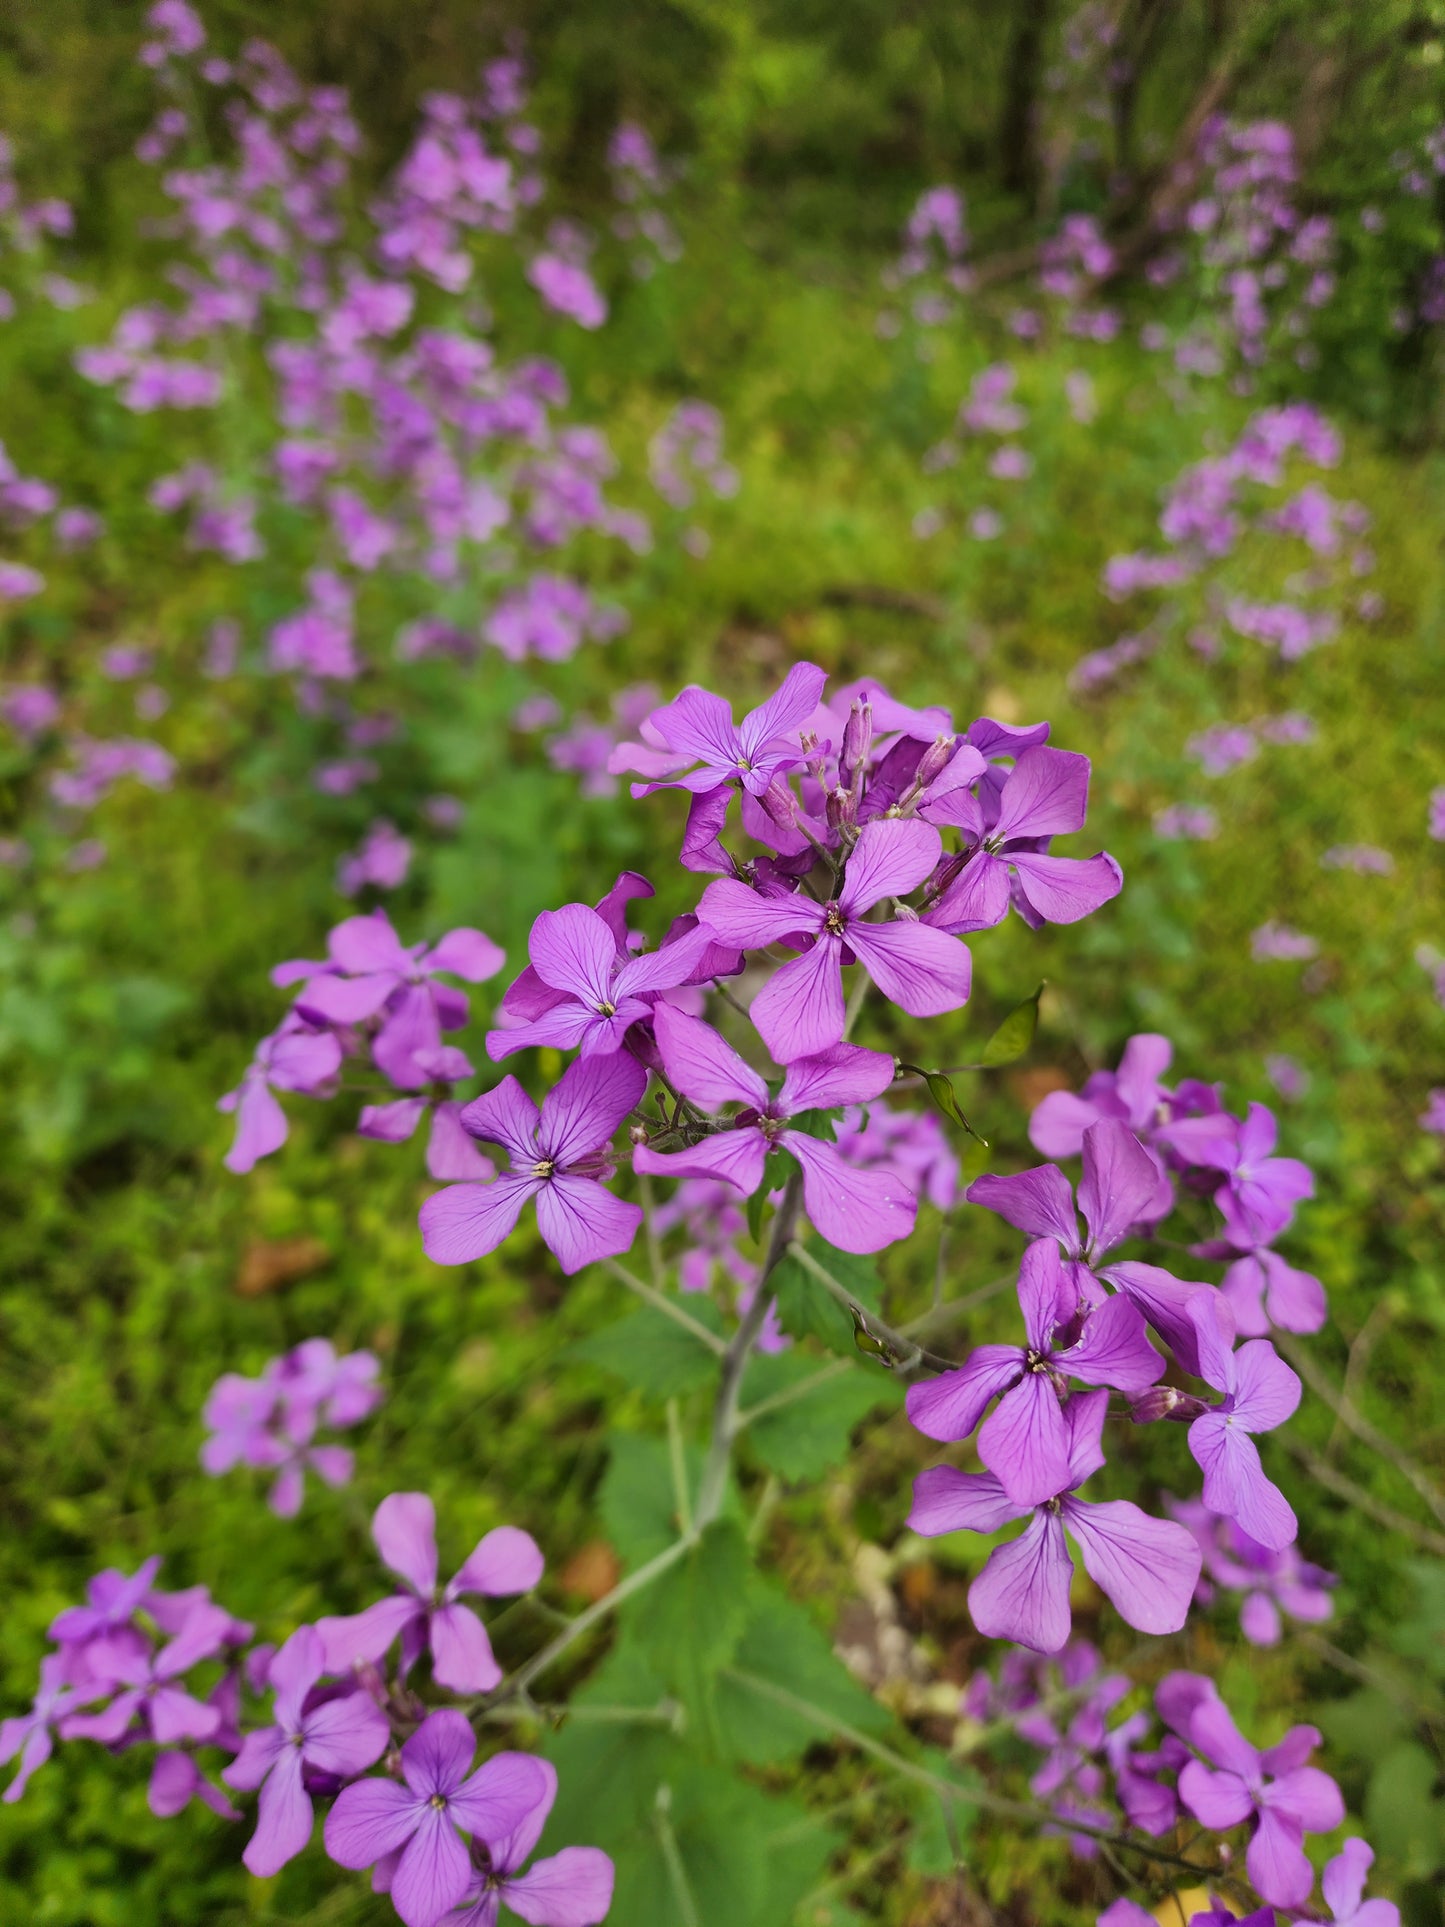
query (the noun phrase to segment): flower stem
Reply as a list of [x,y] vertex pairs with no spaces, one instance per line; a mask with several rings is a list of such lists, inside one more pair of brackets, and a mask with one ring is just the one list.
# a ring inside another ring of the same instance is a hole
[[718,1356],[723,1357],[728,1349],[726,1341],[693,1317],[664,1293],[647,1284],[613,1259],[603,1261],[611,1273],[647,1303],[679,1325]]

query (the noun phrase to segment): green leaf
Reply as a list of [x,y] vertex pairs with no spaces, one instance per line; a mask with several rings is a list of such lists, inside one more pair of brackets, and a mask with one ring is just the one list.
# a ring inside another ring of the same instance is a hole
[[[784,1331],[797,1338],[815,1337],[829,1350],[843,1357],[854,1353],[854,1325],[845,1307],[803,1266],[792,1256],[785,1258],[774,1273],[772,1281],[777,1299],[779,1323]],[[851,1297],[867,1309],[876,1309],[881,1298],[882,1284],[871,1261],[840,1252],[815,1238],[808,1243],[808,1251]]]
[[[978,1808],[947,1801],[942,1795],[928,1790],[921,1791],[916,1829],[909,1845],[908,1865],[926,1876],[944,1877],[966,1858]],[[921,1762],[935,1777],[967,1791],[982,1786],[981,1776],[961,1767],[946,1754],[932,1749],[925,1751]]]
[[[629,1570],[658,1555],[677,1539],[680,1529],[670,1453],[665,1439],[618,1432],[611,1439],[608,1467],[601,1483],[599,1506],[603,1531]],[[702,1466],[702,1454],[690,1449],[685,1454],[689,1487],[695,1490]]]
[[751,1554],[740,1528],[733,1521],[721,1520],[708,1527],[696,1545],[621,1615],[622,1640],[643,1642],[649,1665],[667,1690],[683,1703],[692,1733],[712,1752],[717,1751],[715,1693],[718,1671],[731,1657],[747,1617],[747,1594],[752,1568]]
[[1025,1054],[1032,1045],[1038,1027],[1040,999],[1046,986],[1041,981],[1034,993],[1014,1008],[985,1043],[979,1062],[982,1068],[994,1068],[1014,1062]]
[[877,1371],[845,1365],[820,1368],[816,1360],[792,1352],[754,1358],[745,1381],[744,1408],[815,1380],[809,1389],[749,1425],[744,1436],[762,1463],[787,1481],[817,1479],[846,1458],[853,1427],[879,1405],[899,1403],[902,1393],[896,1381]]
[[987,1148],[987,1143],[973,1127],[960,1107],[950,1079],[945,1073],[937,1070],[931,1071],[915,1065],[900,1063],[900,1071],[919,1076],[924,1082],[932,1100],[945,1116],[958,1125],[972,1138]]
[[[873,1737],[885,1737],[894,1730],[892,1715],[851,1677],[807,1612],[800,1606],[759,1583],[753,1589],[753,1607],[729,1667],[717,1682],[717,1716],[723,1743],[732,1757],[756,1766],[775,1765],[794,1758],[826,1737],[826,1720],[832,1718]],[[820,1709],[824,1725],[746,1684],[748,1678],[781,1687],[788,1695]]]
[[[647,1397],[659,1400],[688,1393],[711,1381],[718,1374],[719,1356],[698,1337],[648,1304],[569,1348],[568,1356],[601,1366]],[[710,1297],[691,1293],[686,1312],[709,1329],[722,1333],[722,1315]]]
[[1436,1762],[1423,1746],[1410,1740],[1391,1749],[1374,1766],[1363,1808],[1370,1839],[1380,1852],[1401,1863],[1408,1879],[1426,1879],[1445,1863],[1445,1803],[1431,1794],[1437,1775]]

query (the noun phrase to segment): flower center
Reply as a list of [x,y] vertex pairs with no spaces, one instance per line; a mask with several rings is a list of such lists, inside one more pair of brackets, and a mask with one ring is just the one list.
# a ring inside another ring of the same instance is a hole
[[832,935],[841,936],[846,928],[846,919],[837,902],[829,902],[825,909],[825,930]]
[[1025,1369],[1032,1373],[1045,1373],[1048,1369],[1048,1364],[1043,1355],[1029,1347],[1025,1354]]
[[438,1792],[431,1795],[428,1804],[434,1809],[440,1811],[445,1810],[447,1803],[445,1796]]
[[610,1017],[614,1015],[616,1011],[616,1005],[609,1001],[603,1001],[597,1007],[598,1014],[606,1017]]
[[542,1179],[552,1178],[555,1170],[555,1161],[549,1158],[544,1158],[537,1161],[531,1168],[530,1175]]

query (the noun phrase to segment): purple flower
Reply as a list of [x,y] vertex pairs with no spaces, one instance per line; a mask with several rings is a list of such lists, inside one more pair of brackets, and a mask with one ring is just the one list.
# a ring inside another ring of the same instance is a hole
[[1307,961],[1318,955],[1319,945],[1317,940],[1272,918],[1256,929],[1251,935],[1251,955],[1256,962],[1284,961]]
[[[484,982],[501,968],[505,954],[480,930],[464,927],[451,931],[433,947],[402,945],[384,911],[348,918],[332,930],[328,939],[328,965],[308,976],[295,1009],[313,1022],[348,1026],[381,1016],[381,1025],[371,1045],[376,1066],[400,1089],[418,1089],[430,1081],[418,1055],[442,1049],[442,1030],[459,1028],[468,1018],[467,996],[436,980],[442,975],[457,976],[470,983]],[[286,965],[272,975],[280,982],[302,967]]]
[[608,1193],[598,1176],[610,1171],[610,1141],[619,1124],[640,1101],[647,1086],[647,1071],[628,1053],[576,1059],[538,1109],[513,1076],[465,1107],[461,1122],[472,1136],[501,1145],[509,1154],[513,1167],[488,1185],[457,1184],[431,1196],[419,1215],[425,1251],[438,1264],[463,1264],[494,1250],[510,1234],[527,1199],[535,1199],[541,1236],[568,1276],[601,1258],[621,1254],[630,1248],[643,1215],[638,1207]]
[[249,1172],[258,1160],[280,1148],[289,1134],[286,1116],[273,1092],[279,1089],[318,1097],[340,1068],[342,1052],[338,1040],[328,1032],[315,1030],[292,1012],[275,1032],[261,1041],[239,1087],[218,1101],[218,1110],[237,1113],[237,1135],[223,1161],[228,1169],[240,1175]]
[[1068,1472],[1065,1486],[1038,1508],[1016,1505],[994,1474],[966,1474],[946,1465],[927,1469],[916,1478],[909,1527],[928,1537],[962,1529],[991,1534],[1012,1520],[1030,1519],[1021,1537],[995,1548],[969,1590],[969,1608],[977,1629],[986,1636],[1007,1639],[1040,1652],[1058,1652],[1072,1630],[1068,1595],[1074,1567],[1065,1540],[1065,1528],[1075,1538],[1090,1576],[1131,1626],[1154,1635],[1178,1631],[1184,1624],[1201,1565],[1199,1549],[1189,1532],[1175,1523],[1152,1519],[1127,1500],[1091,1504],[1073,1497],[1076,1488],[1105,1464],[1100,1442],[1109,1396],[1103,1390],[1074,1396],[1064,1410],[1068,1431]]
[[1166,840],[1212,840],[1218,833],[1218,820],[1214,811],[1206,807],[1178,804],[1160,811],[1154,818],[1154,828],[1157,835]]
[[1223,1111],[1175,1122],[1160,1129],[1159,1141],[1187,1157],[1189,1162],[1227,1174],[1215,1198],[1231,1235],[1244,1234],[1236,1240],[1246,1246],[1271,1239],[1287,1226],[1296,1202],[1313,1196],[1313,1175],[1299,1159],[1273,1157],[1278,1133],[1277,1120],[1267,1106],[1252,1102],[1242,1123]]
[[1116,1070],[1095,1072],[1079,1093],[1056,1091],[1048,1093],[1035,1108],[1027,1125],[1030,1142],[1047,1158],[1056,1160],[1081,1154],[1087,1129],[1105,1118],[1119,1119],[1137,1138],[1148,1138],[1166,1115],[1170,1093],[1161,1081],[1172,1061],[1172,1043],[1160,1034],[1142,1033],[1128,1039]]
[[781,1089],[774,1097],[764,1080],[708,1024],[661,1004],[656,1011],[656,1033],[665,1071],[676,1088],[711,1115],[732,1102],[745,1107],[733,1124],[678,1152],[660,1152],[643,1145],[634,1155],[634,1169],[643,1174],[723,1179],[748,1196],[762,1185],[769,1152],[786,1151],[802,1168],[805,1208],[817,1232],[840,1250],[871,1253],[910,1234],[916,1217],[917,1197],[895,1173],[885,1169],[861,1170],[845,1163],[831,1143],[789,1124],[799,1114],[874,1099],[893,1081],[893,1060],[884,1054],[841,1043],[790,1064]]
[[271,1658],[268,1677],[275,1694],[275,1724],[246,1733],[238,1757],[221,1772],[225,1783],[240,1790],[260,1789],[256,1829],[242,1856],[247,1869],[261,1878],[272,1875],[310,1843],[314,1817],[311,1796],[304,1781],[306,1772],[349,1779],[375,1763],[390,1742],[390,1722],[366,1693],[358,1691],[333,1699],[312,1693],[327,1666],[321,1638],[315,1628],[302,1625]]
[[656,951],[620,958],[614,930],[599,912],[580,902],[538,915],[529,938],[529,960],[536,977],[558,996],[534,1021],[487,1033],[487,1054],[496,1062],[535,1044],[566,1050],[579,1046],[582,1057],[621,1051],[629,1028],[651,1016],[656,993],[688,983],[714,942],[706,930],[696,927]]
[[1273,1550],[1259,1544],[1235,1521],[1218,1517],[1199,1498],[1181,1502],[1165,1499],[1170,1514],[1192,1531],[1202,1551],[1203,1571],[1198,1594],[1200,1604],[1209,1604],[1216,1588],[1244,1594],[1240,1607],[1240,1625],[1246,1639],[1255,1646],[1277,1645],[1282,1633],[1281,1614],[1306,1624],[1325,1622],[1332,1614],[1330,1590],[1336,1583],[1335,1575],[1303,1558],[1294,1544]]
[[1120,893],[1123,871],[1105,852],[1084,859],[1056,857],[1046,852],[1051,836],[1081,830],[1086,816],[1090,769],[1088,757],[1041,745],[1025,749],[999,787],[986,782],[977,797],[967,788],[951,788],[925,806],[931,821],[957,825],[964,832],[965,852],[946,867],[940,898],[925,914],[926,922],[954,934],[993,927],[1004,919],[1011,901],[1029,925],[1077,922]]
[[431,1651],[433,1678],[449,1690],[470,1693],[489,1691],[502,1679],[484,1625],[470,1607],[457,1603],[464,1594],[502,1596],[530,1591],[542,1577],[543,1557],[534,1540],[521,1529],[500,1526],[484,1536],[446,1587],[439,1589],[434,1507],[429,1497],[419,1493],[395,1493],[380,1502],[373,1520],[373,1536],[382,1560],[403,1582],[403,1589],[356,1615],[323,1618],[316,1627],[325,1648],[326,1671],[340,1673],[360,1662],[378,1662],[399,1635],[402,1641],[401,1669],[404,1676],[426,1649]]
[[1197,1703],[1188,1722],[1188,1738],[1217,1770],[1191,1759],[1179,1774],[1179,1796],[1190,1813],[1206,1827],[1220,1831],[1248,1820],[1255,1824],[1245,1858],[1250,1880],[1261,1897],[1275,1906],[1295,1907],[1307,1898],[1313,1885],[1313,1872],[1302,1845],[1305,1832],[1328,1832],[1340,1824],[1345,1813],[1338,1787],[1324,1772],[1304,1764],[1320,1737],[1314,1727],[1295,1726],[1278,1745],[1261,1753],[1242,1738],[1226,1708],[1212,1690]]
[[527,277],[549,307],[591,330],[599,327],[607,318],[607,303],[586,268],[551,252],[535,256],[527,269]]
[[549,1762],[537,1761],[548,1777],[547,1792],[526,1819],[503,1841],[489,1842],[489,1869],[474,1875],[472,1887],[457,1912],[446,1917],[447,1927],[495,1927],[501,1905],[536,1927],[593,1927],[604,1920],[610,1908],[615,1876],[612,1859],[598,1848],[568,1847],[523,1872],[522,1867],[538,1841],[555,1798],[556,1774]]
[[374,1355],[361,1351],[339,1359],[328,1340],[312,1339],[270,1363],[255,1381],[234,1373],[224,1374],[209,1394],[202,1418],[211,1432],[200,1452],[202,1467],[214,1477],[239,1464],[275,1469],[278,1473],[267,1502],[279,1517],[292,1517],[299,1511],[308,1467],[333,1487],[343,1484],[352,1476],[352,1454],[343,1447],[311,1443],[318,1423],[346,1428],[370,1414],[384,1394],[375,1382],[380,1367]]
[[1153,1221],[1163,1214],[1157,1207],[1163,1176],[1159,1162],[1121,1121],[1108,1116],[1084,1129],[1082,1137],[1082,1171],[1077,1200],[1087,1227],[1086,1235],[1080,1234],[1073,1190],[1063,1172],[1051,1163],[1009,1176],[986,1175],[976,1180],[965,1194],[967,1200],[994,1211],[1032,1238],[1056,1238],[1071,1266],[1081,1302],[1100,1295],[1089,1272],[1102,1257],[1125,1238],[1135,1224]]
[[1428,801],[1428,834],[1433,840],[1445,841],[1445,785],[1431,790]]
[[1363,1899],[1365,1881],[1375,1856],[1371,1847],[1360,1837],[1346,1838],[1340,1853],[1326,1863],[1321,1882],[1324,1897],[1336,1927],[1399,1927],[1399,1908],[1392,1902],[1381,1898]]
[[811,663],[796,663],[776,693],[736,725],[724,699],[691,684],[671,703],[653,711],[640,727],[641,742],[620,744],[608,764],[613,774],[632,770],[652,780],[631,785],[634,798],[673,786],[700,795],[737,782],[754,797],[761,797],[779,774],[804,760],[795,733],[808,722],[821,699],[827,672]]
[[470,1774],[477,1742],[462,1713],[448,1708],[431,1714],[403,1746],[400,1759],[403,1782],[372,1777],[344,1787],[327,1817],[324,1830],[326,1852],[342,1867],[376,1867],[372,1885],[389,1892],[405,1927],[434,1927],[442,1915],[465,1899],[472,1879],[472,1863],[457,1829],[473,1836],[490,1850],[503,1848],[548,1796],[550,1782],[541,1762],[526,1754],[504,1751]]
[[1164,1360],[1148,1342],[1143,1316],[1127,1296],[1117,1295],[1080,1317],[1077,1290],[1065,1273],[1054,1241],[1045,1237],[1027,1247],[1017,1283],[1027,1342],[1021,1346],[979,1346],[960,1369],[908,1388],[908,1419],[929,1438],[954,1441],[970,1436],[990,1398],[1003,1394],[979,1433],[978,1454],[985,1467],[996,1475],[1009,1499],[1021,1506],[1035,1506],[1068,1488],[1070,1436],[1066,1404],[1068,1379],[1129,1392],[1143,1391],[1163,1374]]
[[1327,1313],[1326,1295],[1320,1279],[1293,1266],[1263,1239],[1255,1237],[1239,1223],[1237,1215],[1226,1210],[1227,1236],[1191,1247],[1195,1255],[1231,1261],[1219,1288],[1233,1309],[1236,1330],[1245,1337],[1263,1337],[1272,1328],[1310,1334],[1323,1326]]
[[849,859],[837,897],[824,904],[803,895],[767,899],[735,879],[721,879],[709,885],[699,905],[698,919],[724,943],[755,949],[772,941],[799,945],[812,936],[812,946],[780,968],[753,1001],[749,1015],[777,1063],[819,1053],[842,1039],[845,1019],[842,973],[844,963],[858,962],[884,995],[915,1017],[933,1016],[957,1009],[968,1000],[972,961],[964,945],[916,920],[867,921],[868,912],[881,902],[911,892],[935,868],[942,848],[937,830],[923,822],[880,818],[864,824]]
[[1258,741],[1253,731],[1245,725],[1215,727],[1193,736],[1186,745],[1186,752],[1200,763],[1205,774],[1218,777],[1258,755]]
[[1282,1493],[1266,1478],[1251,1434],[1275,1429],[1292,1417],[1301,1397],[1301,1382],[1265,1339],[1254,1339],[1232,1351],[1232,1318],[1222,1318],[1217,1294],[1199,1293],[1188,1305],[1197,1336],[1199,1376],[1224,1395],[1222,1403],[1194,1419],[1189,1428],[1189,1449],[1204,1473],[1203,1500],[1210,1511],[1237,1521],[1250,1536],[1266,1548],[1277,1549],[1295,1540],[1298,1521]]
[[188,1612],[177,1634],[155,1652],[147,1636],[125,1627],[88,1645],[84,1660],[91,1677],[109,1690],[119,1688],[109,1705],[94,1714],[70,1715],[60,1728],[63,1738],[88,1737],[110,1746],[123,1742],[138,1719],[144,1736],[162,1745],[213,1740],[222,1722],[217,1707],[201,1702],[178,1683],[182,1675],[201,1662],[215,1656],[234,1636],[238,1624],[220,1607],[201,1599]]
[[1445,1088],[1436,1088],[1429,1091],[1427,1110],[1418,1117],[1417,1121],[1420,1128],[1431,1133],[1445,1136]]
[[41,1660],[39,1688],[30,1712],[0,1722],[0,1766],[19,1756],[19,1768],[2,1796],[7,1804],[20,1800],[34,1772],[48,1760],[53,1750],[55,1728],[71,1710],[99,1696],[102,1686],[79,1687],[69,1683],[69,1657],[63,1652],[49,1653]]

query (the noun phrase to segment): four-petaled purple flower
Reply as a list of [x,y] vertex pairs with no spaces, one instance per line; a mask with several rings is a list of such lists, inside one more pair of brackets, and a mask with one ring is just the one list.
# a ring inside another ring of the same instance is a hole
[[250,1171],[258,1160],[280,1148],[288,1136],[288,1122],[273,1090],[320,1096],[338,1071],[343,1057],[338,1039],[329,1032],[316,1029],[292,1012],[273,1033],[260,1042],[238,1088],[218,1100],[218,1110],[237,1113],[236,1138],[223,1160],[227,1168],[240,1176]]
[[1249,1536],[1267,1549],[1276,1550],[1294,1541],[1297,1531],[1296,1516],[1281,1492],[1265,1475],[1251,1434],[1275,1429],[1293,1416],[1301,1397],[1301,1381],[1267,1340],[1254,1339],[1232,1350],[1232,1321],[1217,1293],[1200,1292],[1188,1306],[1197,1336],[1199,1376],[1225,1395],[1221,1404],[1194,1418],[1189,1428],[1189,1448],[1204,1474],[1202,1499],[1211,1512],[1237,1521]]
[[873,923],[865,919],[876,904],[912,892],[936,866],[942,847],[937,829],[920,821],[883,818],[866,823],[849,858],[837,897],[823,904],[808,896],[764,897],[735,879],[719,879],[708,886],[699,905],[698,918],[725,944],[754,949],[773,942],[811,946],[778,970],[753,1000],[750,1017],[776,1061],[784,1064],[819,1053],[842,1039],[845,1023],[842,965],[857,961],[885,996],[915,1017],[932,1016],[958,1009],[968,1000],[972,964],[966,946],[912,917]]
[[19,1768],[2,1796],[6,1803],[18,1802],[34,1772],[52,1756],[55,1729],[71,1710],[97,1697],[104,1689],[97,1684],[84,1689],[68,1683],[67,1657],[62,1651],[48,1654],[41,1660],[39,1689],[29,1712],[0,1722],[0,1766],[19,1755]]
[[327,1853],[337,1864],[354,1869],[374,1866],[373,1886],[389,1893],[405,1927],[430,1927],[466,1897],[474,1869],[458,1828],[492,1850],[505,1845],[547,1796],[550,1784],[541,1762],[531,1755],[503,1751],[471,1773],[477,1741],[465,1717],[454,1709],[433,1712],[401,1748],[402,1783],[378,1777],[356,1781],[342,1790],[327,1817],[323,1833]]
[[1063,1648],[1071,1631],[1069,1592],[1074,1567],[1065,1540],[1066,1527],[1079,1546],[1087,1572],[1132,1627],[1158,1635],[1182,1628],[1201,1566],[1200,1550],[1190,1534],[1177,1524],[1151,1518],[1129,1501],[1083,1502],[1072,1495],[1105,1461],[1100,1441],[1108,1402],[1107,1390],[1073,1396],[1064,1412],[1069,1434],[1069,1467],[1065,1485],[1037,1509],[1013,1502],[995,1474],[967,1474],[945,1465],[927,1469],[916,1478],[909,1527],[928,1537],[963,1529],[987,1533],[1033,1513],[1022,1536],[995,1548],[969,1590],[969,1608],[979,1632],[1051,1654]]
[[527,1873],[521,1870],[540,1837],[555,1798],[557,1774],[548,1762],[539,1761],[547,1777],[547,1792],[537,1806],[505,1840],[488,1842],[489,1867],[474,1874],[473,1884],[459,1910],[446,1917],[446,1927],[496,1927],[501,1904],[534,1927],[594,1927],[604,1920],[611,1904],[615,1875],[612,1860],[598,1848],[572,1846],[535,1863]]
[[991,1397],[1003,1394],[978,1435],[978,1454],[985,1467],[997,1476],[1010,1500],[1021,1506],[1038,1505],[1068,1487],[1070,1434],[1064,1403],[1068,1379],[1140,1393],[1163,1374],[1165,1361],[1148,1341],[1142,1314],[1126,1296],[1115,1295],[1081,1316],[1075,1289],[1065,1274],[1055,1242],[1045,1237],[1027,1247],[1020,1269],[1017,1292],[1025,1326],[1025,1345],[987,1345],[976,1348],[961,1368],[909,1387],[907,1405],[909,1420],[929,1438],[952,1441],[969,1437]]
[[1183,1120],[1160,1129],[1160,1141],[1187,1154],[1192,1162],[1223,1172],[1226,1178],[1216,1196],[1232,1238],[1237,1229],[1245,1235],[1234,1240],[1246,1246],[1270,1240],[1287,1226],[1297,1201],[1313,1196],[1313,1177],[1308,1167],[1297,1159],[1273,1157],[1277,1136],[1277,1121],[1267,1106],[1252,1102],[1242,1122],[1223,1112]]
[[610,1142],[619,1124],[644,1096],[648,1073],[627,1053],[576,1059],[545,1098],[540,1111],[513,1076],[467,1106],[461,1120],[471,1136],[503,1146],[513,1166],[488,1185],[465,1183],[451,1186],[428,1199],[419,1213],[424,1250],[438,1264],[463,1264],[496,1249],[512,1231],[527,1199],[535,1199],[541,1236],[568,1276],[601,1258],[628,1251],[643,1216],[639,1207],[616,1197],[598,1179],[611,1171]]
[[[1357,1836],[1345,1839],[1340,1852],[1325,1865],[1321,1883],[1324,1897],[1336,1927],[1399,1927],[1400,1915],[1396,1903],[1380,1898],[1364,1899],[1364,1885],[1375,1856],[1367,1842]],[[1304,1923],[1296,1922],[1291,1927],[1304,1927]]]
[[583,1056],[620,1051],[630,1026],[651,1016],[656,994],[689,983],[705,955],[715,947],[711,935],[697,926],[657,950],[620,958],[613,930],[597,911],[583,904],[570,904],[554,912],[542,912],[534,922],[529,942],[529,960],[538,979],[558,994],[555,1002],[532,1022],[487,1033],[488,1056],[498,1062],[524,1048],[539,1044],[565,1050],[579,1047]]
[[97,1712],[71,1715],[62,1723],[63,1738],[88,1737],[107,1745],[120,1743],[137,1720],[147,1737],[162,1745],[211,1740],[221,1724],[220,1709],[200,1701],[177,1682],[193,1667],[220,1652],[238,1624],[221,1608],[204,1600],[191,1608],[179,1632],[156,1652],[144,1635],[125,1626],[89,1644],[84,1658],[91,1678],[116,1693],[110,1704]]
[[949,788],[923,807],[930,821],[959,826],[966,842],[963,855],[947,864],[941,895],[924,914],[927,923],[956,934],[989,928],[1003,921],[1011,902],[1028,924],[1077,922],[1120,893],[1123,873],[1113,857],[1101,852],[1087,858],[1062,858],[1047,853],[1051,836],[1081,830],[1086,816],[1090,769],[1087,756],[1040,745],[1025,749],[999,788],[984,783],[976,797],[967,787]]
[[256,1829],[243,1854],[244,1863],[255,1876],[271,1876],[306,1847],[311,1838],[314,1816],[311,1795],[305,1783],[306,1770],[340,1780],[358,1775],[379,1759],[390,1741],[390,1722],[363,1690],[330,1698],[313,1692],[328,1664],[317,1629],[303,1625],[273,1654],[268,1681],[275,1690],[274,1725],[247,1732],[237,1758],[222,1770],[222,1780],[238,1790],[260,1789]]
[[503,1596],[528,1592],[539,1582],[545,1562],[532,1536],[515,1527],[497,1527],[483,1537],[446,1587],[439,1588],[434,1506],[429,1496],[419,1493],[395,1493],[380,1502],[373,1519],[373,1536],[382,1560],[403,1582],[403,1589],[356,1615],[322,1618],[316,1627],[324,1648],[327,1672],[342,1673],[359,1663],[379,1661],[399,1635],[402,1641],[401,1670],[403,1677],[429,1647],[435,1681],[449,1690],[466,1693],[488,1692],[502,1679],[483,1623],[471,1608],[458,1602],[463,1595]]
[[871,1253],[909,1234],[916,1218],[917,1197],[891,1169],[860,1169],[846,1164],[831,1143],[789,1124],[802,1113],[876,1099],[893,1081],[894,1061],[886,1055],[843,1043],[790,1063],[780,1092],[774,1097],[764,1080],[707,1024],[661,1004],[656,1011],[656,1036],[666,1074],[677,1090],[710,1114],[733,1102],[745,1107],[731,1126],[678,1151],[662,1152],[643,1146],[634,1153],[634,1170],[649,1175],[721,1178],[749,1196],[762,1184],[770,1151],[786,1151],[802,1168],[806,1213],[821,1236],[841,1250]]
[[816,711],[827,679],[825,670],[808,663],[794,664],[777,693],[735,725],[730,707],[722,698],[696,685],[689,685],[672,702],[652,712],[641,725],[642,744],[621,743],[608,762],[609,773],[636,772],[653,779],[631,785],[633,797],[646,796],[661,788],[676,787],[700,795],[736,782],[754,796],[761,796],[780,772],[803,762],[797,733]]
[[1204,1825],[1218,1831],[1252,1820],[1255,1828],[1246,1853],[1246,1868],[1258,1895],[1275,1906],[1297,1906],[1309,1896],[1315,1876],[1303,1848],[1304,1833],[1329,1832],[1343,1821],[1344,1808],[1338,1787],[1326,1773],[1304,1764],[1321,1737],[1315,1728],[1296,1725],[1277,1746],[1259,1752],[1241,1736],[1226,1707],[1212,1690],[1201,1696],[1188,1721],[1188,1736],[1193,1746],[1214,1764],[1212,1769],[1199,1760],[1188,1761],[1179,1775],[1179,1795],[1187,1810]]

